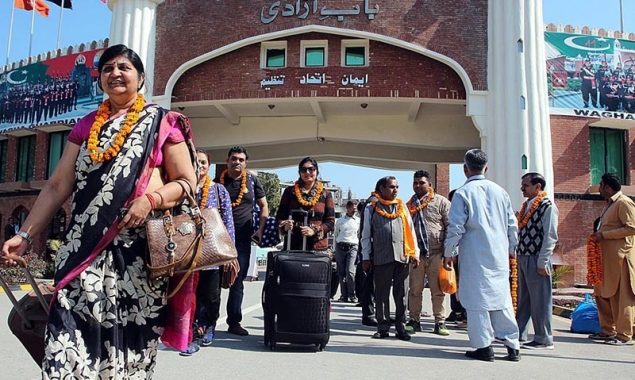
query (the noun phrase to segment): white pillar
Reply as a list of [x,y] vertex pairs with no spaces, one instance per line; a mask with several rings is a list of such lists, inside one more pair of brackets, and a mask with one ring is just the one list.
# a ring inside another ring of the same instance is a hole
[[[488,84],[486,113],[479,115],[473,115],[473,119],[481,131],[482,147],[488,154],[490,163],[487,176],[502,186],[509,192],[515,207],[520,207],[522,196],[520,189],[521,176],[527,172],[539,172],[546,177],[548,194],[552,197],[554,184],[550,124],[547,93],[542,0],[490,0],[488,8]],[[522,169],[523,157],[526,156],[527,168]]]
[[112,12],[112,16],[110,34],[110,46],[118,44],[124,44],[135,51],[141,58],[144,64],[146,73],[146,84],[143,91],[147,99],[151,99],[153,90],[152,88],[153,84],[156,34],[156,7],[165,0],[109,0],[108,5]]

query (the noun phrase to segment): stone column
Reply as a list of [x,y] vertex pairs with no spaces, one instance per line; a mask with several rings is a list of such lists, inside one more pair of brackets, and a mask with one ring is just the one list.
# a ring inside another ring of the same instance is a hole
[[135,51],[141,58],[144,64],[146,73],[146,83],[142,91],[149,101],[152,96],[152,85],[153,81],[156,37],[156,7],[165,0],[109,0],[108,5],[112,12],[112,16],[110,34],[110,46],[118,44],[124,44]]
[[553,197],[554,182],[550,123],[547,93],[542,0],[490,0],[488,4],[488,87],[486,105],[486,111],[478,115],[472,114],[474,121],[481,131],[482,147],[487,153],[490,161],[488,177],[502,186],[509,192],[515,208],[519,208],[522,197],[520,189],[520,179],[523,174],[529,172],[539,172],[546,177],[548,194]]

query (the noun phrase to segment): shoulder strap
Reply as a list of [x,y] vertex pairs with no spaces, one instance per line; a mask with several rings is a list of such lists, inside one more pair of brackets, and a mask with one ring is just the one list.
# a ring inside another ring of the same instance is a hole
[[222,201],[220,197],[220,191],[218,185],[215,183],[214,185],[216,196],[218,207],[218,208],[221,218],[225,219],[224,218],[224,210],[222,205]]

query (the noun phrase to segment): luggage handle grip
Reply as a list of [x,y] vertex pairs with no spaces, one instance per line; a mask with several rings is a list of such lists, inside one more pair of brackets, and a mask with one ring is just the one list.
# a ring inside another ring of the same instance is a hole
[[[45,312],[48,316],[49,311],[49,307],[38,285],[32,275],[28,269],[26,260],[22,257],[17,255],[6,255],[1,257],[2,261],[11,260],[17,262],[20,267],[22,267],[23,272]],[[0,282],[5,291],[9,297],[14,306],[22,318],[26,320],[23,312],[18,305],[18,302],[13,293],[4,279],[0,277]]]

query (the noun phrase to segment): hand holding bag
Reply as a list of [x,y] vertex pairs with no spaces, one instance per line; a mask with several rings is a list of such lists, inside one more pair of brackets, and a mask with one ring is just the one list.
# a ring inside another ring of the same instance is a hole
[[457,286],[456,273],[453,267],[449,270],[441,266],[439,269],[439,273],[438,277],[440,289],[445,293],[449,294],[453,294],[457,292]]
[[[32,287],[32,290],[18,301],[7,284],[1,276],[0,279],[0,285],[4,288],[7,295],[14,306],[9,314],[8,321],[9,328],[29,353],[38,366],[42,364],[45,348],[45,331],[48,320],[49,305],[52,299],[54,292],[54,287],[50,284],[37,284],[27,268],[27,264],[24,258],[17,256],[11,256],[10,258],[18,263],[23,269],[25,275]],[[0,259],[6,259],[6,257],[0,257]]]
[[234,244],[226,229],[218,210],[214,208],[205,208],[201,210],[192,196],[192,189],[186,190],[183,181],[189,186],[186,181],[177,180],[185,192],[189,208],[187,213],[173,216],[167,209],[164,213],[163,217],[150,219],[146,222],[146,231],[148,243],[148,249],[147,266],[150,278],[169,277],[176,273],[185,273],[179,284],[168,297],[174,295],[193,271],[200,270],[231,263],[237,258],[237,252]]

